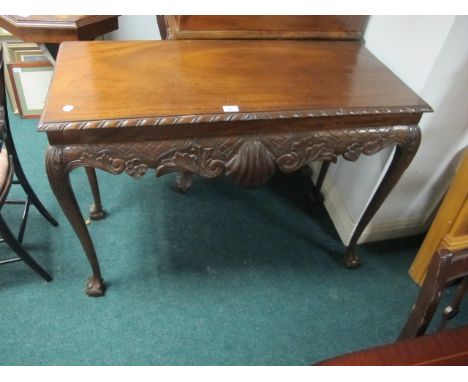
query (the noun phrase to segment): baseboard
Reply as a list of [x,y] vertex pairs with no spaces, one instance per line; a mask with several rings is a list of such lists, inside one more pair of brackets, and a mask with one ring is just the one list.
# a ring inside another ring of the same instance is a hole
[[[322,189],[325,200],[324,205],[344,245],[348,245],[357,223],[347,209],[340,194],[331,177],[326,177],[323,184]],[[358,243],[370,242],[391,239],[418,234],[424,232],[427,228],[426,222],[419,218],[414,220],[406,219],[397,220],[376,224],[371,222],[364,231]]]

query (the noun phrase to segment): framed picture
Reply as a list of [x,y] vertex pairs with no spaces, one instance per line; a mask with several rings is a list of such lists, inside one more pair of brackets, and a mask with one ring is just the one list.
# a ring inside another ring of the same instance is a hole
[[40,50],[15,50],[14,53],[14,61],[12,62],[22,62],[39,61],[43,62],[48,60],[45,54]]
[[47,57],[43,54],[42,53],[38,53],[34,54],[30,52],[25,52],[27,53],[23,53],[19,54],[19,60],[22,62],[35,62],[39,61],[40,62],[47,61]]
[[[39,61],[47,61],[47,59],[43,52],[37,44],[33,43],[27,43],[19,41],[5,41],[2,43],[3,49],[3,61],[6,68],[8,64],[20,62]],[[14,85],[7,70],[5,70],[5,83],[13,111],[16,114],[20,114],[18,105],[16,104]]]
[[[25,43],[9,42],[4,43],[5,59],[6,63],[13,63],[21,61],[21,56],[28,53],[35,54],[42,54],[45,58],[45,54],[42,51],[37,44]],[[47,61],[46,57],[43,61]]]
[[23,118],[39,118],[42,112],[54,69],[52,65],[49,61],[25,62],[11,63],[7,65],[16,103],[18,107],[19,113]]

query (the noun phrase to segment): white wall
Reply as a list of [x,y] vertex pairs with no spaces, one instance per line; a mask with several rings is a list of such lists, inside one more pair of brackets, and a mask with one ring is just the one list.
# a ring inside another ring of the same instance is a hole
[[[453,26],[421,92],[422,96],[434,107],[435,113],[424,116],[420,124],[424,134],[420,152],[409,172],[419,183],[417,193],[409,206],[409,212],[424,219],[431,212],[446,190],[454,169],[454,158],[460,150],[468,145],[468,17],[459,17],[455,19]],[[403,191],[408,182],[406,182],[398,189]],[[398,197],[398,192],[392,198]]]
[[109,40],[157,40],[161,39],[155,15],[125,15],[119,17],[119,29],[104,36],[104,39]]
[[[423,138],[419,151],[413,162],[364,233],[361,242],[385,239],[422,232],[432,212],[446,190],[456,164],[454,158],[461,148],[468,145],[467,125],[468,53],[468,16],[376,16],[371,18],[365,37],[367,47],[405,82],[434,108],[435,112],[424,116],[420,124]],[[375,157],[363,157],[356,163],[341,161],[332,167],[324,185],[326,197],[326,206],[343,242],[347,244],[357,223],[380,179],[384,168],[388,163],[390,151],[386,151]]]
[[411,88],[417,93],[420,93],[453,25],[456,16],[373,16],[370,20],[365,35],[366,47],[384,63]]

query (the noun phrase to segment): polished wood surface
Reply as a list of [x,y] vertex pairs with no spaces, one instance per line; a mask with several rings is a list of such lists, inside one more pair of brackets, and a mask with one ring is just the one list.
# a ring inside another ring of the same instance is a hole
[[114,174],[127,174],[137,179],[154,169],[158,176],[174,172],[181,174],[178,180],[181,190],[190,187],[192,174],[210,178],[226,175],[241,187],[258,187],[267,182],[276,171],[289,172],[300,170],[313,161],[336,161],[338,156],[355,162],[361,154],[372,155],[389,146],[397,146],[392,162],[355,229],[344,257],[347,267],[354,268],[360,264],[356,249],[358,238],[410,163],[419,146],[420,132],[417,125],[423,113],[432,109],[359,43],[330,41],[216,41],[87,42],[63,43],[59,52],[56,69],[38,130],[47,132],[50,146],[46,154],[46,168],[51,186],[65,214],[78,236],[93,272],[86,286],[86,293],[91,296],[103,296],[105,286],[92,240],[82,216],[70,182],[70,172],[79,167],[92,167]]
[[[54,80],[51,86],[42,118],[41,123],[140,118],[164,116],[225,115],[218,120],[227,119],[232,113],[223,112],[223,106],[235,105],[240,109],[235,118],[266,119],[270,113],[282,114],[286,117],[294,116],[297,112],[319,116],[331,113],[335,115],[419,113],[430,110],[429,106],[382,64],[363,46],[357,43],[301,41],[155,41],[151,42],[81,42],[65,43],[61,46]],[[67,112],[62,107],[71,104],[74,110]]]
[[383,346],[368,349],[338,357],[318,363],[317,365],[324,366],[406,366],[438,366],[457,366],[468,365],[468,325],[460,328],[445,331],[432,335],[424,336],[406,340]]
[[99,36],[112,31],[118,29],[118,16],[114,15],[108,15],[104,16],[96,15],[40,15],[28,16],[4,15],[0,17],[0,26],[19,38],[25,42],[48,43],[60,43],[64,41],[89,40],[93,40]]
[[461,250],[468,247],[468,149],[466,149],[459,167],[450,187],[424,240],[411,266],[409,272],[414,281],[421,285],[424,281],[427,269],[433,255],[437,249],[447,249],[453,251]]
[[264,15],[250,16],[202,16],[187,15],[183,16],[164,16],[157,18],[162,37],[170,39],[329,39],[358,40],[362,38],[369,16],[302,16],[298,15],[284,16],[268,16]]

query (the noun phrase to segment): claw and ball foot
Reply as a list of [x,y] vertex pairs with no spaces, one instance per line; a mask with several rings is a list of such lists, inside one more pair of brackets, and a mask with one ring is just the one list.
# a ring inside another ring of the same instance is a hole
[[354,251],[355,250],[348,250],[345,255],[344,258],[345,264],[348,269],[355,269],[361,266],[361,264],[359,258]]
[[176,187],[179,192],[184,193],[192,186],[193,182],[193,174],[188,172],[178,172],[176,178],[175,183]]
[[88,279],[88,280],[86,284],[86,294],[91,297],[99,297],[104,296],[105,292],[105,285],[103,281],[103,279],[93,276]]
[[89,213],[89,217],[90,219],[95,221],[104,219],[105,215],[106,215],[105,211],[101,208],[97,208],[95,204],[93,204],[90,206]]

